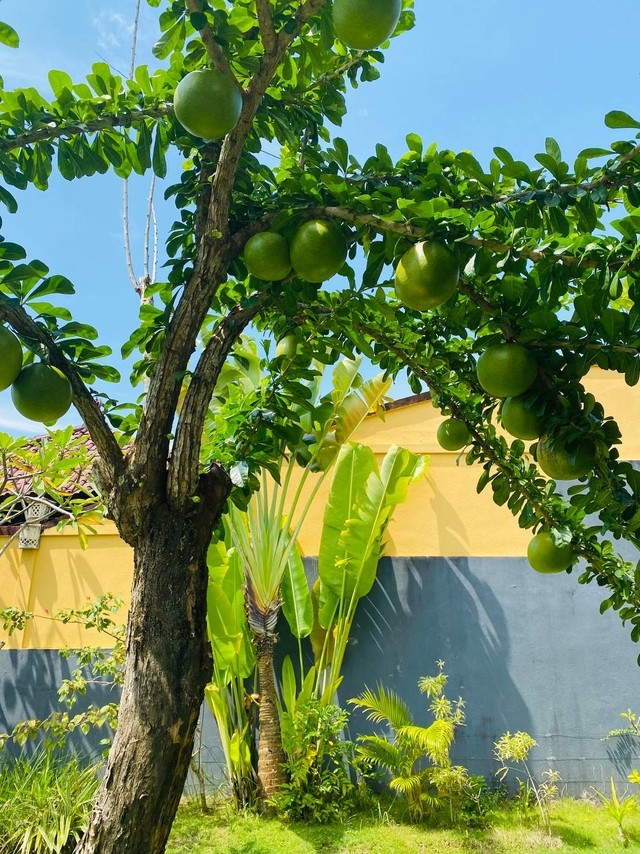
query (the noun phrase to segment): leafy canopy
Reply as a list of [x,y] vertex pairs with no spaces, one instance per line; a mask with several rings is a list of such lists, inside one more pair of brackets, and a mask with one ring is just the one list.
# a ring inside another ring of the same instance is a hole
[[[274,466],[284,434],[295,444],[300,435],[300,410],[309,409],[310,358],[330,365],[341,355],[363,354],[392,377],[404,369],[415,392],[429,388],[437,406],[470,426],[467,462],[479,464],[478,491],[490,486],[496,503],[507,505],[522,527],[536,529],[543,523],[587,561],[580,578],[608,588],[602,608],[614,607],[640,638],[639,570],[618,556],[611,540],[624,539],[637,547],[640,530],[640,474],[618,455],[619,429],[584,384],[591,367],[618,372],[632,388],[640,376],[639,342],[640,121],[618,109],[604,119],[615,134],[609,148],[585,147],[570,164],[552,137],[529,165],[499,146],[484,165],[469,152],[441,151],[410,131],[405,152],[395,161],[381,144],[361,163],[333,131],[345,113],[345,87],[375,80],[384,51],[352,52],[334,38],[330,3],[316,0],[303,3],[221,0],[153,3],[160,8],[160,35],[154,51],[162,66],[152,72],[142,66],[127,81],[99,62],[84,81],[75,82],[63,71],[50,72],[53,100],[31,89],[0,92],[0,202],[9,214],[16,210],[20,191],[31,185],[46,191],[53,169],[69,181],[111,171],[123,178],[133,173],[172,177],[164,197],[177,211],[166,242],[165,280],[153,283],[123,345],[123,354],[139,353],[132,379],[147,383],[142,401],[123,410],[111,401],[100,411],[87,384],[117,379],[95,331],[56,303],[56,295],[73,293],[74,285],[6,239],[0,240],[0,319],[10,324],[29,351],[60,367],[72,381],[77,405],[107,465],[107,481],[131,464],[133,481],[144,480],[150,491],[163,489],[170,445],[174,443],[166,481],[168,499],[182,509],[197,496],[198,467],[217,459],[236,470],[236,499],[242,504],[257,484],[260,467]],[[551,439],[570,445],[587,436],[598,448],[595,469],[563,497],[554,482],[543,477],[521,440],[509,441],[497,428],[500,402],[484,393],[475,378],[478,353],[502,341],[521,343],[535,356],[540,370],[525,405],[542,416]],[[349,241],[349,256],[334,287],[293,279],[267,284],[247,275],[241,249],[252,235],[271,228],[291,238],[302,221],[320,217],[336,221]],[[209,64],[234,77],[246,94],[239,124],[223,143],[206,143],[189,135],[173,118],[171,95],[183,74]],[[413,242],[434,238],[456,252],[463,273],[456,294],[439,308],[421,314],[399,304],[393,293],[393,268]],[[213,392],[223,373],[247,356],[232,346],[248,323],[277,340],[296,328],[302,344],[294,360],[264,359],[269,379],[250,391],[228,383],[225,398]],[[406,0],[396,37],[414,25],[412,1]],[[133,463],[124,463],[118,445],[134,438]],[[2,24],[0,38],[9,45],[18,39]]]

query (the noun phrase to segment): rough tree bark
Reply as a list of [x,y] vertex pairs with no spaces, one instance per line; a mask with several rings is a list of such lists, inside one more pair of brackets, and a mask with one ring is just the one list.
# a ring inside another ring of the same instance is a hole
[[207,550],[214,522],[219,517],[232,484],[220,468],[208,475],[208,484],[191,515],[179,514],[165,502],[147,506],[141,515],[146,521],[139,531],[134,550],[135,569],[127,634],[127,657],[118,728],[85,837],[76,849],[76,854],[163,854],[191,760],[195,733],[205,686],[211,675],[211,649],[206,632]]

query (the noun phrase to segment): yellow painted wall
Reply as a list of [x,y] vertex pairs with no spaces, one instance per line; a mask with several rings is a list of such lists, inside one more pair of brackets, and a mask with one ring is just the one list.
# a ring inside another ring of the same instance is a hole
[[[476,489],[479,467],[469,467],[456,453],[444,452],[436,442],[436,429],[443,418],[428,400],[387,411],[384,422],[372,416],[359,429],[357,440],[370,445],[380,461],[391,445],[398,444],[431,457],[425,478],[413,486],[407,503],[398,509],[389,530],[388,554],[430,556],[524,556],[531,533],[521,530],[508,509],[493,504],[490,489],[477,496]],[[132,568],[132,552],[118,537],[113,525],[105,524],[89,541],[89,548],[84,552],[71,532],[44,531],[39,550],[21,551],[14,544],[0,560],[0,607],[15,605],[45,616],[63,608],[77,607],[105,592],[115,593],[127,601]],[[623,434],[622,456],[626,459],[640,460],[640,387],[628,388],[620,375],[595,369],[589,376],[588,387],[603,404],[607,413],[615,417]],[[13,648],[49,648],[86,643],[77,627],[63,626],[39,618],[24,632],[9,638],[0,628],[0,638]],[[329,482],[328,478],[320,491],[300,536],[300,544],[304,554],[316,555]]]
[[[105,637],[94,631],[88,632],[71,622],[65,625],[50,619],[52,614],[64,609],[81,607],[107,592],[115,594],[128,602],[133,564],[132,550],[120,538],[113,523],[105,523],[97,527],[96,535],[89,535],[88,546],[84,551],[70,528],[60,532],[50,529],[43,531],[38,549],[22,550],[18,548],[16,539],[0,559],[0,608],[14,607],[30,611],[38,617],[27,623],[24,631],[14,633],[11,637],[0,625],[0,642],[4,641],[8,649],[77,647],[91,645],[105,645]],[[126,605],[122,610],[122,622],[126,616]]]

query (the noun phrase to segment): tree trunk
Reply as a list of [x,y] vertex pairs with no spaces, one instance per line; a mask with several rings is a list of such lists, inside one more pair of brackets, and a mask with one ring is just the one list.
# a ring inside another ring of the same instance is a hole
[[273,655],[275,639],[267,635],[257,636],[257,663],[260,695],[259,716],[258,778],[261,797],[265,800],[275,796],[286,780],[283,764],[285,760],[282,744],[280,723],[274,674]]
[[191,517],[180,516],[163,504],[146,513],[145,529],[136,538],[131,609],[127,629],[127,653],[118,727],[85,836],[76,849],[76,854],[163,854],[183,789],[192,754],[194,737],[205,688],[211,673],[211,651],[206,632],[207,549],[214,520],[218,517],[228,490],[222,489],[216,506]]

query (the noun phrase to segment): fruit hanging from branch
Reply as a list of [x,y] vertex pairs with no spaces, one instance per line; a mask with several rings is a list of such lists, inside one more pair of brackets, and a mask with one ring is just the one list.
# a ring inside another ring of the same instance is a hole
[[211,68],[189,72],[176,87],[174,95],[174,110],[177,119],[189,133],[206,140],[214,140],[222,138],[235,127],[239,119],[243,102],[242,94],[238,86],[231,78]]
[[277,342],[275,353],[276,358],[280,358],[293,359],[297,354],[301,342],[299,338],[294,332],[290,334],[286,335]]
[[561,572],[569,568],[577,558],[570,542],[557,544],[551,531],[543,528],[529,543],[527,551],[527,557],[532,568],[541,573],[548,574]]
[[333,11],[334,32],[337,38],[350,48],[360,50],[373,50],[390,38],[397,26],[402,8],[402,0],[334,0]]
[[504,429],[514,437],[525,440],[537,439],[541,435],[543,428],[543,419],[526,404],[521,397],[509,397],[504,400],[500,415],[500,420]]
[[450,451],[455,451],[464,447],[470,440],[470,435],[469,430],[465,422],[459,419],[453,418],[448,418],[439,425],[436,436],[438,442],[443,449]]
[[512,343],[504,343],[491,346],[481,354],[477,364],[477,379],[481,386],[489,395],[499,398],[506,398],[519,396],[529,389],[537,376],[538,368],[535,359],[527,349],[518,344]]
[[67,412],[72,403],[73,393],[69,380],[57,369],[38,361],[23,368],[10,389],[13,403],[17,411],[26,418],[49,425],[54,423]]
[[288,242],[284,236],[276,232],[265,231],[255,235],[248,240],[244,249],[244,261],[249,273],[257,278],[266,281],[280,281],[287,277],[291,271],[290,251]]
[[4,326],[0,326],[0,391],[8,388],[15,380],[19,374],[22,367],[23,357],[21,344],[18,339],[9,329]]
[[418,311],[426,311],[444,304],[455,293],[459,280],[459,267],[455,255],[444,245],[435,241],[417,243],[406,252],[397,264],[395,276],[395,290],[397,298],[406,306]]
[[347,245],[345,237],[339,227],[330,220],[318,219],[312,219],[300,226],[293,238],[291,245],[291,262],[296,274],[307,281],[314,283],[321,283],[333,277],[342,267],[347,257]]
[[597,456],[596,447],[592,439],[585,437],[571,443],[565,442],[559,437],[553,438],[546,433],[539,440],[536,453],[537,463],[544,473],[556,480],[574,480],[585,476],[594,468]]

